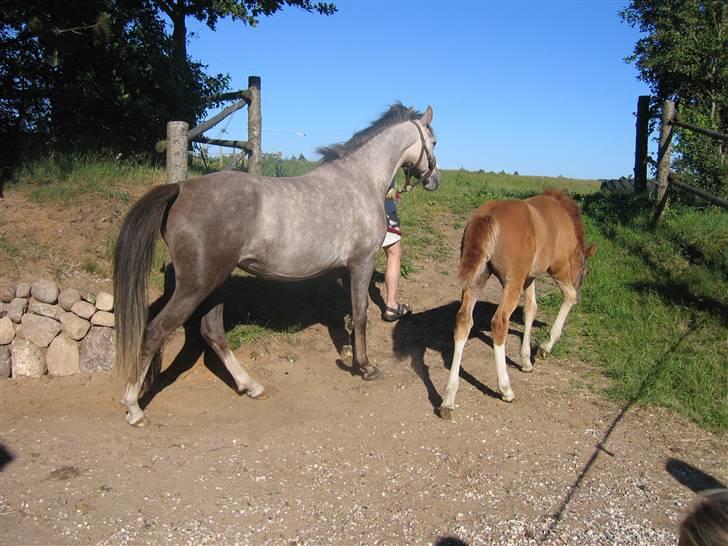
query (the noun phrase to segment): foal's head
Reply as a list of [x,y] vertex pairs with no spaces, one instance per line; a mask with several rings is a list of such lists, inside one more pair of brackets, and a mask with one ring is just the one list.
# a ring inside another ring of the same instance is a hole
[[577,302],[580,298],[580,290],[585,278],[588,274],[588,259],[596,253],[596,245],[587,245],[585,241],[583,223],[581,217],[581,213],[577,204],[568,194],[565,190],[561,191],[553,189],[545,189],[544,194],[552,197],[557,200],[567,213],[571,220],[571,222],[577,242],[576,247],[570,254],[570,268],[571,276],[570,280],[577,293]]
[[588,263],[588,258],[594,255],[596,251],[596,245],[590,245],[585,248],[579,248],[572,256],[572,265],[571,269],[572,273],[572,283],[577,292],[577,301],[579,301],[581,287],[585,278],[589,274]]

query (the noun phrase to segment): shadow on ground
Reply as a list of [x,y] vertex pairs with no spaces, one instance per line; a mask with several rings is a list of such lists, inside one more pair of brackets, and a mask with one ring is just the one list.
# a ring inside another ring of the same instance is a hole
[[[450,370],[453,353],[453,332],[457,313],[460,306],[460,301],[453,301],[448,304],[420,312],[400,320],[396,325],[393,332],[394,351],[397,358],[407,358],[412,368],[425,385],[433,410],[437,413],[442,402],[442,398],[433,384],[429,374],[429,367],[425,360],[427,349],[438,352],[444,366]],[[492,337],[483,330],[489,331],[491,320],[497,308],[497,304],[485,301],[479,301],[474,308],[473,315],[474,324],[468,339],[477,338],[492,349],[493,345]],[[460,377],[485,395],[495,398],[500,398],[500,394],[483,383],[467,371],[461,362]],[[520,305],[511,316],[511,323],[523,325],[523,311]],[[522,338],[522,331],[509,329],[509,334]],[[508,355],[506,359],[509,366],[521,369]],[[543,323],[534,321],[534,328]],[[467,354],[466,346],[463,361]]]
[[[344,345],[350,343],[344,319],[351,311],[348,277],[334,274],[330,274],[311,280],[289,283],[269,281],[255,277],[237,275],[230,277],[216,295],[224,302],[224,324],[226,332],[240,324],[257,324],[278,333],[299,332],[314,324],[322,324],[327,328],[333,344],[340,353]],[[224,365],[200,335],[200,320],[210,308],[210,302],[204,302],[184,326],[185,336],[184,345],[167,368],[158,375],[139,402],[143,409],[161,392],[192,367],[201,356],[206,367],[230,388],[237,392],[236,385]],[[168,271],[164,295],[150,305],[150,316],[157,315],[173,291],[173,274]]]
[[726,484],[724,484],[714,477],[680,459],[669,458],[665,466],[666,470],[674,479],[694,492],[698,492],[712,489],[726,488]]

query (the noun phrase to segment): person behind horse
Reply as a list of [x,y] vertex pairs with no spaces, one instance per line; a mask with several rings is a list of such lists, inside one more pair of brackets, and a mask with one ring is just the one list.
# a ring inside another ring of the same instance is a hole
[[399,193],[396,189],[394,180],[392,180],[384,202],[387,219],[387,232],[382,245],[387,257],[385,272],[385,281],[386,295],[385,310],[382,315],[383,321],[392,322],[410,314],[413,310],[406,304],[397,303],[397,290],[401,272],[401,259],[402,251],[400,223],[398,218],[396,201],[399,197]]

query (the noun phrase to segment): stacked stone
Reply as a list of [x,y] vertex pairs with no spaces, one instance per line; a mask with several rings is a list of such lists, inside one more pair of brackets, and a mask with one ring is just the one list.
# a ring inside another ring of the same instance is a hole
[[47,373],[53,376],[63,376],[112,369],[114,361],[114,332],[113,297],[105,292],[92,293],[88,291],[69,288],[61,290],[54,281],[41,280],[32,284],[20,283],[15,286],[0,287],[0,378],[27,376],[39,377]]

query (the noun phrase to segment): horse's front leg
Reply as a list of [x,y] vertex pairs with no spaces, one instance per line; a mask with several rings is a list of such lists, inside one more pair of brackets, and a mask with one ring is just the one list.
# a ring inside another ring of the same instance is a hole
[[550,353],[556,341],[560,338],[565,321],[571,309],[577,300],[577,293],[575,288],[569,283],[558,283],[564,298],[556,319],[551,329],[549,340],[538,348],[538,353],[539,357],[544,358]]
[[531,337],[532,327],[536,314],[538,306],[537,305],[535,289],[535,279],[528,279],[524,288],[524,331],[520,355],[521,357],[521,370],[526,373],[533,371],[533,365],[531,361]]
[[365,380],[372,380],[381,377],[380,370],[369,362],[366,349],[366,334],[367,310],[369,302],[368,289],[374,268],[374,256],[349,269],[352,308],[354,368],[360,372]]

